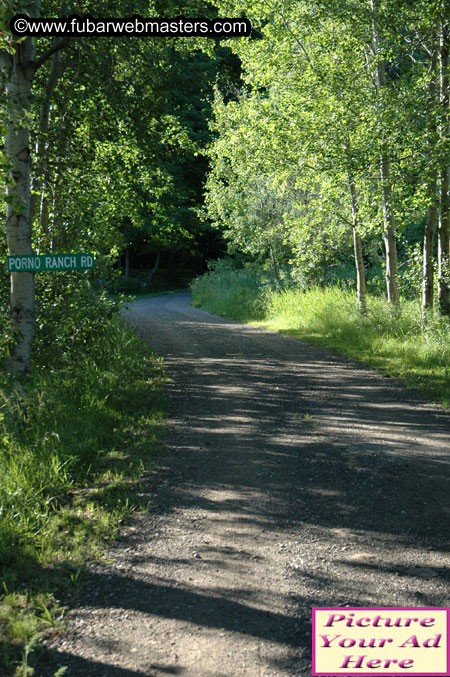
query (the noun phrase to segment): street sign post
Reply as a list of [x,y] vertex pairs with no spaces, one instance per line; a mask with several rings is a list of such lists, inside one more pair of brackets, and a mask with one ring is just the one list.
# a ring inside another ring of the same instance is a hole
[[85,254],[78,253],[74,254],[51,254],[29,255],[7,256],[7,266],[8,272],[32,272],[80,270],[92,269],[94,266],[94,254]]

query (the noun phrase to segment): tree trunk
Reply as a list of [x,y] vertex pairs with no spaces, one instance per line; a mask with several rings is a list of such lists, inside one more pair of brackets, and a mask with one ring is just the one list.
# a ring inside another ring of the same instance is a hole
[[[390,161],[385,149],[387,144],[383,138],[380,162],[380,170],[382,187],[384,239],[386,258],[386,278],[387,296],[390,303],[397,305],[399,304],[397,259],[397,254],[394,216],[392,202],[392,193]],[[380,50],[380,39],[376,20],[377,14],[377,7],[376,0],[371,0],[373,39],[373,44],[375,57],[378,57]],[[376,80],[378,92],[381,93],[386,84],[386,65],[384,61],[378,59],[376,69]]]
[[[40,205],[40,219],[41,228],[45,233],[45,227],[48,226],[48,205],[46,196],[48,173],[46,162],[48,145],[47,135],[48,135],[51,99],[55,90],[61,70],[61,53],[58,51],[53,54],[51,60],[51,67],[45,90],[44,100],[41,107],[39,123],[39,129],[36,141],[35,152],[35,169],[31,185],[32,192],[31,196],[30,217],[32,223],[34,218],[38,201]],[[43,214],[47,209],[47,219]]]
[[125,269],[124,273],[125,277],[125,281],[129,279],[129,251],[128,247],[125,251]]
[[423,271],[422,294],[422,313],[425,320],[427,311],[433,307],[434,285],[434,267],[433,254],[434,242],[437,220],[437,174],[434,157],[437,138],[437,128],[435,112],[437,88],[436,77],[437,53],[435,27],[432,28],[430,75],[428,94],[428,137],[427,142],[430,171],[427,190],[428,200],[427,219],[425,229],[423,247]]
[[[63,48],[67,43],[66,39],[56,43],[35,61],[36,39],[28,37],[14,43],[15,50],[12,55],[4,49],[0,51],[0,67],[2,71],[1,81],[4,85],[7,125],[4,149],[11,181],[7,181],[6,234],[9,255],[29,255],[33,253],[31,248],[30,177],[30,157],[28,119],[32,82],[37,69],[43,65],[55,52]],[[10,299],[10,323],[13,340],[10,353],[5,362],[6,370],[12,374],[26,373],[29,369],[31,361],[31,350],[34,332],[35,316],[34,274],[30,272],[10,273],[11,286]],[[24,6],[16,5],[15,12],[35,18],[40,17],[41,0],[29,0]]]
[[[450,304],[449,281],[450,274],[449,257],[450,206],[449,201],[449,167],[447,158],[442,158],[440,172],[440,208],[438,238],[438,259],[439,267],[438,294],[440,315],[450,316]],[[440,46],[440,96],[441,114],[440,135],[444,142],[449,130],[448,122],[449,112],[449,61],[448,57],[449,49],[449,29],[446,16],[441,18]]]
[[146,280],[146,284],[149,285],[153,277],[156,273],[159,267],[160,259],[160,254],[161,253],[157,252],[155,263],[148,275]]
[[351,200],[352,214],[352,222],[354,249],[354,253],[356,272],[357,290],[357,294],[360,312],[362,314],[366,314],[367,310],[366,283],[361,238],[359,234],[359,229],[358,208],[355,184],[352,176],[349,174],[349,187]]
[[[29,109],[31,85],[34,73],[33,67],[35,48],[34,39],[27,38],[16,45],[17,49],[7,65],[8,75],[5,88],[8,123],[8,128],[5,140],[5,154],[10,167],[12,181],[7,187],[6,232],[9,255],[32,255],[31,242],[30,197],[30,164],[29,133],[26,118]],[[10,274],[11,289],[10,296],[10,323],[15,342],[5,364],[8,372],[13,374],[26,373],[30,366],[35,317],[34,276],[33,272],[17,272]]]
[[423,274],[422,297],[422,310],[424,317],[428,309],[433,308],[434,284],[434,269],[433,254],[437,217],[436,197],[437,185],[437,176],[436,171],[433,171],[429,184],[429,199],[433,200],[428,207],[423,246]]
[[278,265],[272,246],[269,247],[273,271],[277,289],[280,290],[282,286],[279,274]]
[[359,226],[358,205],[356,189],[352,168],[352,162],[350,142],[349,138],[345,143],[346,159],[347,163],[348,185],[350,194],[352,214],[352,223],[354,250],[355,265],[356,271],[357,293],[360,313],[364,315],[367,311],[366,284],[361,238],[359,234]]
[[393,304],[399,305],[398,279],[397,262],[397,251],[395,233],[394,219],[392,207],[392,189],[390,181],[390,163],[384,154],[381,160],[381,173],[383,200],[383,206],[384,240],[386,256],[386,282],[388,301]]

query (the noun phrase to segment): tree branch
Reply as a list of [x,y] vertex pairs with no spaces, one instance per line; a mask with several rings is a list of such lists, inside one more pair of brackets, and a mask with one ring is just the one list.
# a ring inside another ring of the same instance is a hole
[[69,43],[71,38],[68,36],[63,40],[58,43],[56,43],[49,49],[40,56],[35,62],[35,70],[42,66],[54,53],[66,47]]
[[298,37],[291,29],[285,18],[283,10],[279,14],[285,28],[290,34],[294,39],[299,46],[301,50],[304,54],[309,64],[313,64],[311,58],[308,52],[304,46],[302,42]]

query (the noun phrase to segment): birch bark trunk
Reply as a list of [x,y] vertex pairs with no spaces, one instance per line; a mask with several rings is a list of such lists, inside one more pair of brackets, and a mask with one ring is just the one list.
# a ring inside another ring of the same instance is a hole
[[[395,232],[395,225],[392,201],[392,186],[390,161],[385,149],[385,141],[382,139],[382,148],[380,160],[380,171],[382,187],[384,239],[386,258],[386,278],[387,296],[390,303],[399,305],[397,252]],[[376,0],[371,0],[373,39],[374,54],[377,59],[376,74],[376,79],[378,94],[380,96],[386,86],[386,63],[378,58],[380,52],[381,44],[377,23],[377,17],[378,9]]]
[[357,288],[357,297],[361,314],[366,314],[367,310],[366,283],[361,239],[359,231],[359,215],[357,195],[355,183],[352,168],[351,151],[350,142],[348,139],[345,144],[348,180],[348,185],[350,194],[352,214],[352,225],[355,263]]
[[[8,73],[5,90],[8,121],[8,129],[5,141],[5,154],[10,167],[12,181],[7,187],[6,232],[9,255],[23,255],[32,254],[31,242],[30,198],[30,164],[29,133],[26,121],[26,114],[29,108],[31,87],[34,74],[35,40],[29,37],[17,44],[17,49],[6,66]],[[35,317],[34,282],[34,272],[17,272],[10,275],[10,324],[14,342],[5,366],[8,372],[13,374],[26,373],[30,366]],[[39,4],[35,2],[33,16],[37,15]]]
[[423,271],[422,294],[422,314],[425,319],[427,311],[433,307],[434,285],[434,271],[433,252],[437,220],[437,174],[434,156],[437,137],[437,127],[435,115],[437,89],[436,74],[437,58],[436,27],[433,27],[431,50],[430,77],[428,92],[428,153],[430,164],[430,172],[427,189],[429,205],[427,211],[427,218],[425,229],[423,247]]
[[363,257],[362,244],[359,231],[358,205],[357,200],[356,189],[353,177],[349,174],[349,186],[352,210],[352,222],[355,264],[356,270],[357,294],[360,312],[362,314],[366,314],[367,310],[366,283]]
[[[10,178],[7,187],[6,229],[8,255],[32,255],[31,240],[31,203],[29,130],[27,115],[30,107],[31,87],[36,70],[68,43],[66,39],[56,43],[36,60],[36,38],[27,37],[15,44],[15,51],[12,55],[5,50],[0,50],[0,67],[2,71],[6,104],[7,126],[4,149],[9,168]],[[11,334],[13,338],[10,352],[5,362],[6,371],[11,374],[26,373],[30,367],[35,318],[34,272],[16,272],[10,274],[10,320]],[[41,0],[28,0],[16,7],[17,12],[35,18],[40,16]]]
[[[438,237],[438,263],[439,267],[438,292],[440,315],[450,316],[450,299],[449,278],[450,274],[449,257],[450,206],[449,193],[449,165],[447,159],[442,159],[440,173],[440,207]],[[444,16],[441,18],[440,41],[440,94],[441,120],[439,132],[442,140],[445,141],[449,131],[449,29],[448,18]]]
[[53,54],[51,60],[51,67],[45,90],[45,94],[40,113],[39,128],[35,150],[35,170],[32,179],[31,188],[32,192],[31,197],[30,216],[32,223],[36,212],[36,206],[39,202],[40,207],[39,212],[39,221],[42,229],[45,233],[46,224],[48,224],[48,207],[46,195],[48,173],[46,164],[48,144],[47,138],[48,134],[51,100],[57,84],[61,71],[61,53],[58,51]]

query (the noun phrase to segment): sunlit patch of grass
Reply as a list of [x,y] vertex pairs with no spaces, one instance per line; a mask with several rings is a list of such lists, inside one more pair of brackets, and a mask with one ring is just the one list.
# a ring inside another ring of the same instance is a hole
[[[213,312],[270,329],[332,349],[401,379],[408,385],[420,390],[423,395],[446,406],[450,405],[450,323],[432,312],[424,323],[418,302],[403,300],[400,309],[392,308],[382,297],[368,296],[368,310],[365,316],[360,315],[355,293],[336,287],[301,290],[292,288],[284,291],[274,291],[259,283],[256,275],[248,287],[246,278],[239,272],[217,270],[201,278],[193,286],[193,302]],[[239,301],[247,295],[251,300],[247,304]]]
[[248,268],[236,271],[218,265],[218,269],[206,274],[195,280],[192,286],[192,302],[194,306],[200,306],[209,312],[240,321],[245,321],[264,317],[264,296],[267,286],[266,281],[261,278],[254,269]]
[[32,675],[34,671],[32,666],[40,649],[40,640],[45,632],[60,632],[63,628],[63,617],[65,609],[55,599],[51,593],[36,593],[32,595],[21,593],[8,593],[5,585],[5,591],[0,604],[0,646],[3,668],[9,673],[14,673],[17,677]]
[[368,311],[366,316],[360,315],[355,294],[338,288],[327,288],[302,292],[294,290],[272,294],[266,308],[266,317],[257,324],[335,350],[401,379],[410,386],[418,389],[429,398],[448,406],[450,399],[450,323],[432,314],[424,324],[418,303],[403,300],[400,309],[394,309],[382,299],[375,297],[368,297]]

